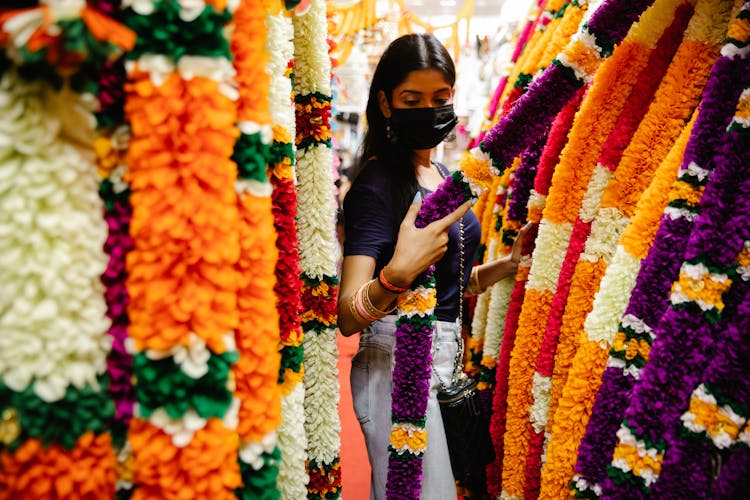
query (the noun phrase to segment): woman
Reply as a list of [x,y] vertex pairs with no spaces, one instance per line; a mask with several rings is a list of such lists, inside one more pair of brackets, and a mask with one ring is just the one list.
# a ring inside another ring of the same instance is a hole
[[[391,385],[395,323],[394,309],[397,297],[430,265],[436,264],[437,297],[435,337],[433,341],[433,373],[427,412],[428,443],[423,460],[424,473],[422,497],[429,500],[457,499],[436,393],[441,381],[450,381],[460,334],[458,320],[462,289],[475,294],[499,280],[514,274],[520,257],[520,245],[516,243],[510,256],[471,268],[480,237],[480,227],[468,201],[449,215],[422,228],[416,228],[414,222],[423,197],[435,189],[449,173],[444,166],[431,161],[432,149],[445,139],[457,122],[452,103],[454,93],[455,69],[449,54],[439,41],[431,34],[410,34],[395,40],[384,52],[373,75],[366,112],[368,126],[352,184],[344,202],[345,241],[338,309],[340,330],[345,337],[361,331],[360,348],[352,362],[351,382],[355,411],[364,434],[372,471],[370,499],[384,499],[388,465],[388,446],[390,429]],[[519,232],[519,243],[528,228]],[[459,284],[462,266],[464,282]],[[461,253],[464,257],[463,267],[459,261]]]

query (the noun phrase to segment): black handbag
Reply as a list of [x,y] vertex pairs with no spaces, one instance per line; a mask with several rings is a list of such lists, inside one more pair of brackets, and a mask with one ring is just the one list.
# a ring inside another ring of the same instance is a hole
[[465,377],[454,381],[450,386],[439,391],[437,395],[446,436],[453,475],[459,485],[479,492],[485,489],[485,468],[494,458],[494,451],[489,434],[490,413],[482,408],[477,389],[477,379]]

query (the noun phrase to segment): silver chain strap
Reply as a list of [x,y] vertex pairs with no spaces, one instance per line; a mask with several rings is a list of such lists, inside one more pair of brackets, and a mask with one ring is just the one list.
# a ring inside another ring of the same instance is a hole
[[[452,376],[451,383],[454,384],[465,377],[462,368],[462,363],[464,352],[464,344],[462,336],[463,318],[463,306],[464,284],[465,269],[464,252],[464,222],[462,217],[459,221],[459,248],[460,252],[459,271],[460,276],[459,283],[459,302],[458,327],[456,335],[457,347]],[[442,390],[447,391],[449,387],[435,369],[433,363],[432,369],[440,384]],[[434,344],[433,346],[433,361],[434,359]]]

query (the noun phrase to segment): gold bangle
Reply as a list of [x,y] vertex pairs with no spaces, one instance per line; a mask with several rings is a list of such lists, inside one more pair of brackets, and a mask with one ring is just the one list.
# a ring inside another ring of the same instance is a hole
[[472,295],[477,296],[482,294],[485,290],[485,288],[482,288],[479,282],[478,273],[478,266],[474,266],[471,271],[470,278],[467,291]]
[[387,310],[382,310],[375,306],[372,302],[369,293],[370,288],[375,281],[378,281],[374,279],[364,285],[363,296],[363,302],[367,313],[373,316],[380,318],[384,317],[391,313],[395,309],[395,305],[391,308]]

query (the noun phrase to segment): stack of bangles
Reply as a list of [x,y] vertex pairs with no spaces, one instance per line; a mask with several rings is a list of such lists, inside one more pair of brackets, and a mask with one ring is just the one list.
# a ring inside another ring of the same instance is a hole
[[370,288],[374,282],[378,281],[387,290],[393,293],[400,294],[408,290],[408,287],[400,287],[391,283],[386,279],[382,269],[377,279],[372,279],[361,286],[353,295],[351,300],[350,309],[354,317],[361,322],[371,323],[385,317],[396,309],[396,305],[386,310],[382,310],[376,307],[372,302],[369,293]]

